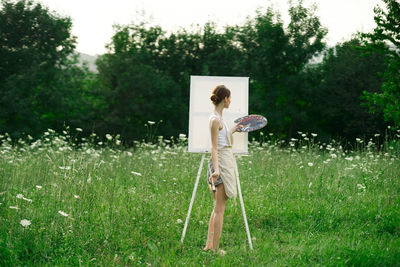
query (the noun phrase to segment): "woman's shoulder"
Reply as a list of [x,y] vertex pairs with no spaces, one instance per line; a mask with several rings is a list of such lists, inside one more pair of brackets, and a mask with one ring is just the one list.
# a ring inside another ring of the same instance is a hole
[[213,114],[211,115],[210,115],[209,119],[209,123],[211,127],[214,126],[218,127],[219,129],[220,122],[219,118],[215,115]]
[[212,121],[216,121],[214,120],[219,121],[220,121],[219,117],[217,115],[213,114],[212,113],[209,117],[209,121],[211,122]]

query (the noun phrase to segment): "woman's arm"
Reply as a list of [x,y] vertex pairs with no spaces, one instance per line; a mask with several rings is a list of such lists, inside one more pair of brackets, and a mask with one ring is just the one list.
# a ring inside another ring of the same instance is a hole
[[217,118],[213,118],[210,123],[211,139],[211,146],[212,144],[211,151],[211,157],[214,168],[214,172],[210,175],[209,179],[213,179],[214,182],[216,182],[218,177],[219,177],[220,171],[219,173],[218,150],[218,135],[219,131],[220,123]]
[[230,129],[230,134],[233,135],[233,133],[238,132],[238,129],[244,127],[241,125],[237,124]]
[[231,128],[229,132],[230,137],[229,135],[229,137],[231,144],[232,146],[233,144],[233,134],[236,132],[238,132],[238,129],[242,127],[242,125],[237,124]]

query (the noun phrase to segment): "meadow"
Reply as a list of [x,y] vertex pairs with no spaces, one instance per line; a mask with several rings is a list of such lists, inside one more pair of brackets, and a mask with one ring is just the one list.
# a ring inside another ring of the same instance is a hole
[[212,197],[206,184],[206,166],[204,165],[185,239],[182,246],[180,240],[201,157],[201,154],[187,153],[187,137],[166,139],[159,136],[157,143],[135,142],[134,148],[124,148],[117,136],[107,135],[103,142],[93,133],[88,139],[80,138],[81,130],[77,128],[59,134],[49,129],[39,140],[17,140],[14,145],[7,135],[0,136],[0,265],[5,266],[213,266],[400,266],[400,131],[389,129],[391,139],[380,144],[377,137],[370,140],[357,139],[357,145],[351,150],[344,150],[340,144],[334,141],[328,144],[320,143],[316,134],[299,133],[287,145],[275,140],[273,135],[261,136],[258,140],[250,142],[248,155],[236,155],[242,190],[254,250],[250,252],[239,201],[228,200],[220,247],[227,251],[225,257],[202,251],[206,238],[208,221],[213,205]]

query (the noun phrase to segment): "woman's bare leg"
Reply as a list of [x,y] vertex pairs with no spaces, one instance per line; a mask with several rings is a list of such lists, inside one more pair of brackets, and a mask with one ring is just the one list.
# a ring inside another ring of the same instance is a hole
[[223,222],[223,218],[227,200],[227,196],[225,192],[224,184],[220,184],[217,188],[215,195],[215,204],[212,219],[213,225],[213,229],[214,233],[212,237],[211,249],[215,251],[218,249],[219,245],[219,240],[221,235]]
[[211,249],[213,241],[214,229],[214,219],[213,221],[214,215],[215,204],[216,202],[215,197],[216,197],[214,192],[212,190],[210,185],[210,190],[213,194],[214,200],[214,205],[213,210],[210,217],[209,224],[207,239],[206,246],[204,247],[204,251],[205,250]]

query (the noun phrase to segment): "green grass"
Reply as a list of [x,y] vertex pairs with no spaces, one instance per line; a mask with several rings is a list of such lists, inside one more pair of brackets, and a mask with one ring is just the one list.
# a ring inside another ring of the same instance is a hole
[[[239,201],[228,200],[220,246],[228,252],[224,257],[201,251],[206,239],[208,221],[213,203],[205,181],[206,170],[204,166],[183,247],[180,240],[201,157],[200,154],[187,153],[186,140],[175,143],[162,139],[158,145],[137,143],[136,149],[124,149],[111,140],[106,144],[97,144],[95,135],[80,146],[72,145],[68,134],[58,135],[50,130],[43,138],[30,144],[20,141],[14,146],[2,136],[0,149],[0,265],[21,266],[39,265],[170,266],[358,266],[400,266],[400,173],[399,142],[388,143],[377,151],[372,143],[359,145],[356,151],[344,151],[336,144],[323,145],[302,139],[283,149],[271,140],[262,145],[256,142],[250,143],[248,156],[237,156],[242,191],[254,250],[249,249]],[[20,224],[24,218],[32,223],[25,227]],[[68,213],[67,218],[58,212]],[[25,199],[17,198],[20,193]]]

